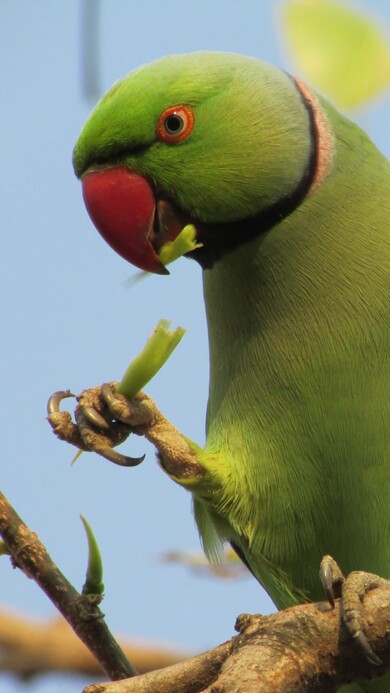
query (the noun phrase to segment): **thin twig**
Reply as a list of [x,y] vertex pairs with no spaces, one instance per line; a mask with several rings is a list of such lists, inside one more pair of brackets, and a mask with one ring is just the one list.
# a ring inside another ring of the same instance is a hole
[[52,560],[37,535],[26,526],[2,493],[0,491],[0,533],[10,553],[15,566],[19,567],[28,577],[33,579],[46,594],[71,626],[78,636],[96,658],[110,680],[118,680],[134,676],[137,672],[127,658],[107,627],[102,613],[98,607],[95,599],[82,595],[71,585]]

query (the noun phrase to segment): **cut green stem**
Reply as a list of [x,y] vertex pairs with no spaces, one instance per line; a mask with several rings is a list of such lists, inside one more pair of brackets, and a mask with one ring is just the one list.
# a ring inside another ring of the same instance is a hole
[[169,332],[170,322],[166,320],[160,320],[140,354],[132,361],[127,369],[117,390],[119,394],[124,395],[127,399],[131,399],[149,382],[165,363],[184,335],[185,330],[179,327]]

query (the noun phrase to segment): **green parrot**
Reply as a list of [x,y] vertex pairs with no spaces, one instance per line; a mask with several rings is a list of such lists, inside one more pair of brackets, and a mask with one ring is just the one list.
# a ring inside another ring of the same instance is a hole
[[[187,254],[202,266],[210,352],[210,375],[206,448],[188,444],[203,473],[175,473],[165,465],[172,478],[193,493],[194,513],[206,554],[215,560],[221,543],[229,541],[279,609],[303,600],[323,600],[323,590],[317,573],[322,556],[331,553],[345,572],[364,570],[390,577],[390,165],[362,131],[297,79],[256,59],[228,53],[201,52],[167,57],[142,67],[115,84],[94,109],[74,149],[74,170],[82,182],[84,199],[91,218],[106,241],[127,260],[146,271],[167,274],[158,253],[189,221],[195,225],[199,247]],[[390,691],[384,679],[342,690]]]

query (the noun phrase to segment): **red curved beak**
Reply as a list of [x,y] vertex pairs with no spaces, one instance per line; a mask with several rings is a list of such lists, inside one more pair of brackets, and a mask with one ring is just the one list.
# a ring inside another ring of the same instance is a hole
[[186,223],[175,216],[173,221],[171,205],[163,201],[156,203],[153,190],[147,179],[123,165],[116,166],[90,167],[82,177],[83,198],[90,217],[98,231],[110,246],[127,261],[145,271],[161,274],[170,274],[160,261],[156,251],[168,240],[173,240]]

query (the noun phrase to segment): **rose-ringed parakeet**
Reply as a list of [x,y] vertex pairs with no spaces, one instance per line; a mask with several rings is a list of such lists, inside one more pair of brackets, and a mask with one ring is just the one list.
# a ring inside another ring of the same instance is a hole
[[[184,438],[175,458],[153,428],[145,433],[158,447],[161,463],[173,479],[193,493],[195,516],[206,553],[214,558],[220,541],[230,541],[280,609],[299,601],[324,599],[317,571],[323,554],[332,554],[345,572],[357,569],[389,576],[390,568],[390,223],[390,165],[363,132],[295,78],[260,61],[232,54],[206,52],[168,57],[140,68],[112,87],[95,108],[81,134],[74,152],[74,168],[83,183],[83,194],[90,216],[105,239],[126,259],[145,270],[164,273],[157,251],[189,222],[194,222],[200,247],[188,254],[202,265],[210,350],[210,378],[206,447],[202,450]],[[375,691],[390,690],[390,684],[375,683]]]

